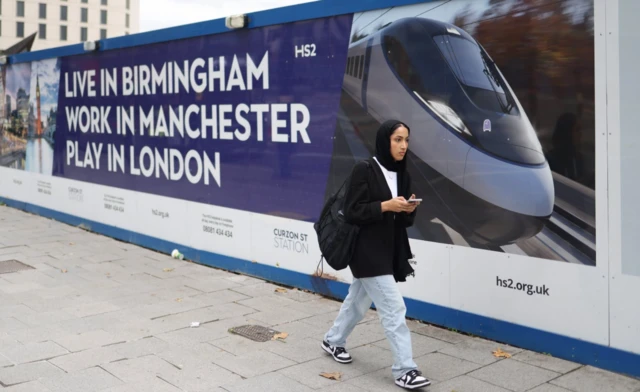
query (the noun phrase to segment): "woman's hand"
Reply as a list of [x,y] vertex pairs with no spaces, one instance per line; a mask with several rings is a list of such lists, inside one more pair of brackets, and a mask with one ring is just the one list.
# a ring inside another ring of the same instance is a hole
[[[409,213],[409,214],[414,212],[417,207],[420,203],[421,202],[417,202],[409,203],[407,202],[408,206],[409,204],[409,209],[404,211],[405,212]],[[411,199],[415,199],[415,194],[412,194],[410,198]]]
[[382,202],[382,212],[395,212],[397,213],[402,212],[406,212],[411,213],[417,207],[412,203],[408,203],[404,197],[401,196]]

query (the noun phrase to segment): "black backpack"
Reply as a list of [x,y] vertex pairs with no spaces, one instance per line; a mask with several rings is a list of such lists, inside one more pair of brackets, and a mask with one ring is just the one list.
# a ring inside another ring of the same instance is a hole
[[[359,226],[347,222],[343,211],[346,192],[348,191],[351,178],[351,173],[337,192],[330,196],[324,205],[318,220],[314,225],[314,229],[317,234],[320,250],[322,254],[319,264],[318,269],[321,268],[323,257],[334,270],[338,271],[347,267],[352,258],[355,248],[356,240],[360,230]],[[369,168],[370,166],[370,161],[364,161]],[[318,273],[322,275],[321,269]]]

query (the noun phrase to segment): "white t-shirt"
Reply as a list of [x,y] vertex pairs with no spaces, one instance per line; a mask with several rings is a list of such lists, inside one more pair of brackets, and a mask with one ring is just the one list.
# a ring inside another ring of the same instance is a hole
[[397,174],[398,173],[387,170],[374,156],[374,159],[378,164],[381,169],[386,180],[393,197],[394,198],[398,196],[398,190],[397,192],[398,187],[397,182]]

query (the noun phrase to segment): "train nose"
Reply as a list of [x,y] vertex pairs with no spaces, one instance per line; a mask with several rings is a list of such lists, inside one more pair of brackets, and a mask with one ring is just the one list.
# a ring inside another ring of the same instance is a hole
[[554,202],[554,188],[552,175],[548,165],[534,166],[515,165],[492,157],[475,149],[471,149],[466,160],[463,187],[464,191],[472,196],[474,201],[467,212],[474,215],[470,228],[479,243],[502,244],[513,243],[533,236],[540,232],[553,210]]
[[471,149],[466,160],[464,180],[464,189],[470,192],[492,204],[523,215],[539,217],[547,217],[552,214],[554,203],[554,187],[552,175],[548,164],[537,166],[524,166],[514,164],[494,158],[475,149]]
[[472,128],[482,149],[493,155],[517,164],[532,165],[540,165],[546,162],[542,149],[535,131],[526,118],[519,116],[500,116],[492,119],[486,119],[481,123],[474,124]]

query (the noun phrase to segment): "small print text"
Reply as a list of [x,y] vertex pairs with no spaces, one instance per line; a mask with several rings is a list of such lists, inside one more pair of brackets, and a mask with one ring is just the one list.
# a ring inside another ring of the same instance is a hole
[[549,288],[545,285],[539,286],[531,284],[524,283],[518,282],[514,282],[513,279],[502,279],[498,276],[496,276],[496,285],[499,287],[507,288],[519,291],[522,291],[529,295],[537,294],[549,296]]

